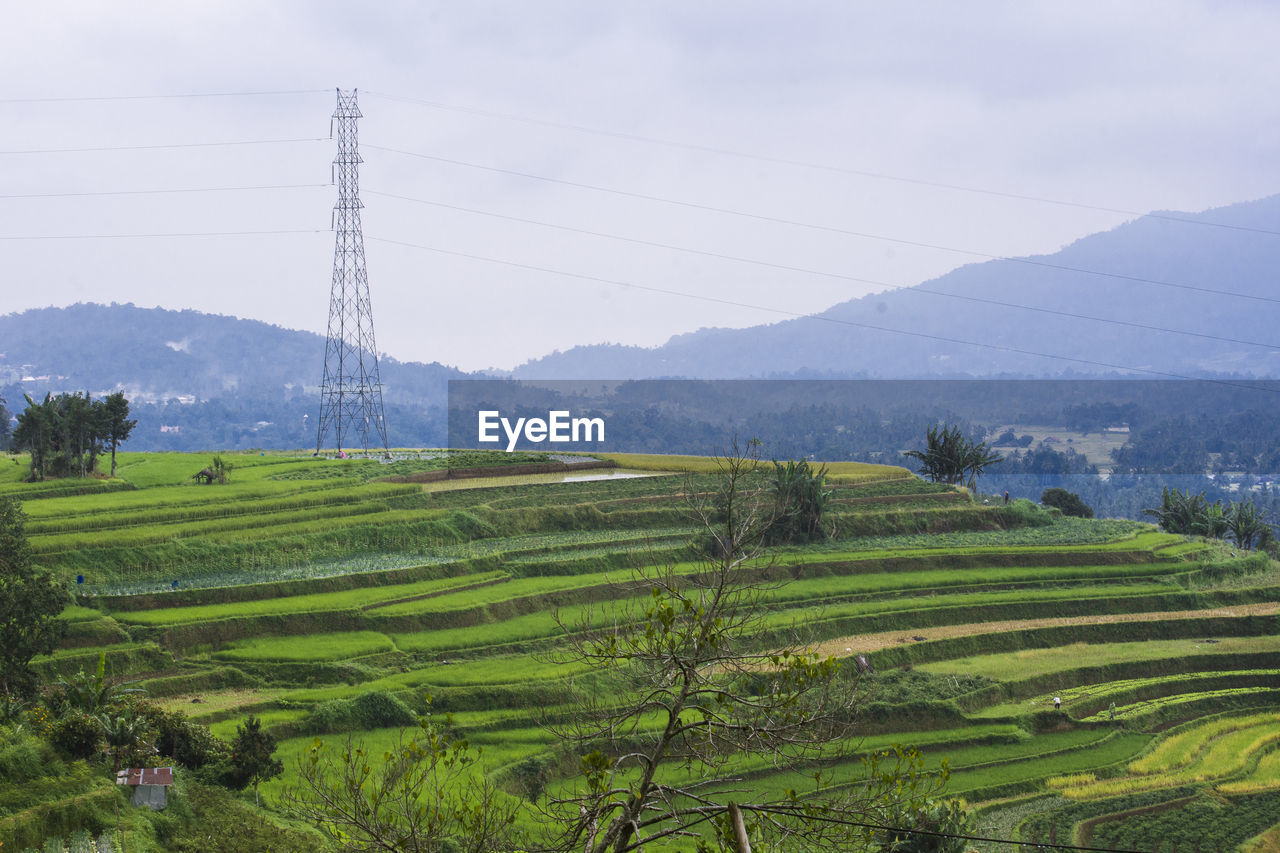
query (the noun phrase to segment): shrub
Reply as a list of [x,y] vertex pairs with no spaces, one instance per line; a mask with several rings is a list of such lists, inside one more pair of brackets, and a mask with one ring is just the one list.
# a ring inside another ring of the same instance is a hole
[[1064,489],[1055,487],[1047,489],[1042,494],[1040,502],[1046,506],[1055,507],[1062,511],[1064,515],[1086,518],[1094,518],[1094,513],[1092,508],[1085,504],[1078,494],[1070,492]]
[[226,743],[211,733],[207,726],[193,722],[184,714],[179,711],[167,711],[144,699],[133,697],[125,703],[130,710],[145,722],[147,730],[154,733],[154,745],[159,755],[187,768],[195,769],[218,762],[227,757],[229,749]]
[[87,759],[97,755],[99,743],[103,735],[102,726],[96,718],[81,712],[75,712],[57,721],[52,727],[49,738],[50,742],[65,755],[71,758]]
[[335,699],[322,703],[312,710],[304,725],[307,730],[316,733],[334,733],[366,729],[417,725],[418,716],[401,698],[385,691],[371,691],[349,699]]
[[8,731],[0,730],[0,777],[10,784],[16,784],[50,773],[47,765],[57,763],[49,751],[48,747],[31,735],[18,731]]
[[1028,499],[1016,499],[1010,504],[998,507],[994,511],[1004,528],[1025,527],[1040,527],[1049,526],[1054,523],[1054,514],[1045,511]]
[[357,696],[353,701],[357,717],[365,728],[374,728],[417,725],[418,717],[403,700],[392,694],[385,691],[374,691]]

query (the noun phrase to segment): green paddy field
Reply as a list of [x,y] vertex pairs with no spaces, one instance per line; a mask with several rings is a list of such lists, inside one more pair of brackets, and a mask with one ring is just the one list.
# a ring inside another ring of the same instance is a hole
[[[413,483],[412,474],[440,467],[439,457],[378,461],[277,454],[223,454],[235,465],[227,485],[196,485],[190,476],[208,462],[198,454],[123,454],[117,478],[23,483],[24,466],[0,458],[0,493],[21,499],[34,556],[77,590],[64,647],[37,665],[48,679],[91,668],[105,651],[110,672],[227,736],[252,712],[279,738],[287,774],[261,787],[272,809],[297,757],[317,736],[336,743],[355,733],[375,748],[392,743],[400,730],[350,712],[367,693],[388,693],[416,712],[448,713],[511,798],[528,795],[516,778],[532,765],[542,769],[548,789],[566,783],[568,762],[546,725],[567,714],[564,684],[585,674],[553,661],[566,624],[607,620],[613,604],[644,592],[629,584],[635,567],[662,563],[692,573],[687,497],[713,488],[713,463],[693,457],[609,456],[617,470],[646,475],[570,481],[543,474],[503,474],[474,479]],[[976,813],[976,834],[1024,841],[1133,849],[1230,850],[1265,835],[1280,819],[1280,570],[1267,558],[1131,522],[1068,519],[1025,503],[985,506],[962,491],[921,481],[901,468],[843,463],[831,467],[836,538],[815,547],[777,549],[770,557],[776,579],[758,646],[781,643],[797,625],[812,645],[842,660],[842,684],[859,698],[859,733],[830,771],[855,771],[863,754],[900,742],[952,768],[947,790]],[[8,851],[28,845],[51,810],[71,814],[103,789],[85,770],[49,785],[41,808],[0,804],[0,838]],[[756,766],[743,755],[742,771],[758,791],[795,789],[808,769]],[[876,671],[859,676],[852,657],[864,653]],[[974,842],[973,850],[1020,849]]]

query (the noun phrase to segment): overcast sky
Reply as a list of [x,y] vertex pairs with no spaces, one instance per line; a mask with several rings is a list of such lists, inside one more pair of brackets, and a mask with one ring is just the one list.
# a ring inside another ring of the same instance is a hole
[[866,293],[915,284],[981,257],[1041,254],[1150,210],[1198,210],[1280,193],[1280,4],[1265,2],[687,2],[214,2],[93,2],[11,4],[0,62],[2,312],[88,301],[199,309],[324,333],[333,253],[330,119],[337,88],[359,88],[364,237],[379,349],[400,359],[505,369],[553,350],[604,341],[648,345],[706,326],[746,326],[819,310]]

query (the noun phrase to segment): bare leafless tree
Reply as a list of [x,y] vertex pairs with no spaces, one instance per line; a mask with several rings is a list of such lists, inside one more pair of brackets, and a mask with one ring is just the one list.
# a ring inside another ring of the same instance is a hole
[[[869,757],[863,772],[848,780],[833,780],[823,764],[848,746],[855,703],[852,681],[838,678],[840,662],[778,639],[777,627],[767,623],[771,595],[779,582],[762,555],[762,542],[778,511],[777,502],[757,464],[754,442],[743,448],[735,445],[719,461],[719,487],[710,493],[690,488],[690,510],[702,532],[696,541],[700,556],[695,566],[668,565],[637,570],[635,594],[624,598],[610,617],[594,612],[575,624],[564,624],[566,643],[560,659],[594,673],[574,700],[571,720],[552,726],[570,754],[581,756],[582,781],[576,791],[551,796],[547,807],[563,828],[555,849],[600,853],[636,850],[662,840],[706,845],[715,839],[738,850],[729,809],[735,804],[755,833],[786,844],[785,849],[805,849],[871,838],[871,830],[848,825],[851,817],[890,819],[935,794],[945,775],[924,772],[918,756],[905,750]],[[803,770],[813,779],[812,789],[769,795],[754,790],[751,776],[780,768]]]

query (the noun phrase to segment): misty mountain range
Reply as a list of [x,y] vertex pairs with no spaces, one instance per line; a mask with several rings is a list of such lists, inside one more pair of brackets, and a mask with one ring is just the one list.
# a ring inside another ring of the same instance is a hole
[[1226,374],[1274,376],[1280,371],[1280,195],[1194,214],[1163,213],[1146,216],[1109,231],[1084,237],[1053,255],[970,264],[919,286],[848,300],[817,315],[744,329],[707,329],[674,337],[658,348],[605,345],[576,347],[529,362],[513,371],[516,378],[635,378],[661,376],[716,378],[792,376],[906,378],[1008,375],[1043,376],[1129,372],[1126,368],[1195,376]]
[[[1280,287],[1280,195],[1195,214],[1156,213],[1084,238],[1051,255],[970,264],[919,286],[848,300],[817,315],[743,329],[705,329],[677,336],[655,349],[616,345],[579,346],[531,361],[511,371],[516,378],[887,378],[1093,375],[1150,371],[1142,375],[1275,377],[1280,373]],[[225,447],[304,447],[313,442],[325,340],[319,335],[233,317],[121,305],[80,304],[0,316],[0,395],[20,410],[23,393],[126,390],[143,420],[130,449]],[[403,362],[384,356],[380,369],[394,445],[435,444],[444,441],[442,407],[448,380],[470,376],[446,365]]]

